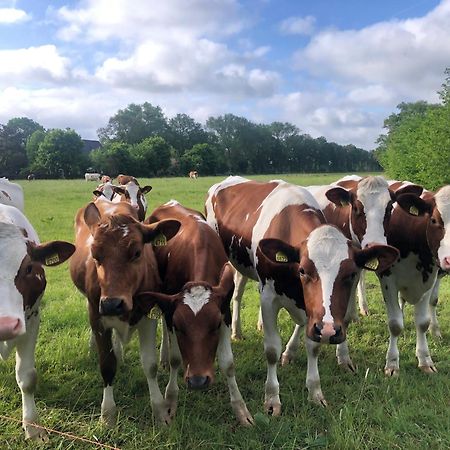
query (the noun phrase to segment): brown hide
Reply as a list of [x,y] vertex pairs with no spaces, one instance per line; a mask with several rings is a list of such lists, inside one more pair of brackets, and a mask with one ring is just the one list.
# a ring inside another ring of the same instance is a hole
[[[214,362],[219,341],[219,331],[223,320],[228,327],[231,321],[230,301],[234,286],[232,269],[226,266],[227,258],[220,239],[206,222],[202,214],[173,201],[154,210],[146,221],[150,223],[171,218],[178,220],[181,224],[180,231],[166,246],[154,248],[163,284],[163,291],[172,297],[157,297],[157,302],[164,313],[169,329],[175,331],[185,370],[185,378],[189,386],[193,388],[192,379],[205,379],[204,387],[214,380]],[[208,301],[196,314],[184,301],[186,296],[193,296],[196,291],[210,296]],[[147,297],[148,301],[152,302],[152,297]]]

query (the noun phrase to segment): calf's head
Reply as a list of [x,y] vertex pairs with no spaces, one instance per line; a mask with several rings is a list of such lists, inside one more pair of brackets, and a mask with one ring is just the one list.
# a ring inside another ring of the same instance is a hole
[[398,251],[391,246],[376,245],[361,250],[349,241],[345,237],[337,228],[329,225],[322,225],[311,232],[307,239],[298,247],[294,247],[278,239],[262,239],[259,244],[259,250],[271,264],[276,278],[282,279],[284,283],[299,282],[299,286],[303,294],[307,318],[306,333],[307,337],[317,342],[336,344],[343,342],[346,337],[346,328],[348,321],[347,311],[352,292],[354,291],[358,272],[363,268],[380,272],[385,270],[393,264],[398,256]]
[[180,292],[174,295],[166,295],[161,293],[147,292],[140,295],[141,308],[147,312],[156,304],[162,311],[169,329],[175,333],[185,369],[184,377],[189,388],[196,389],[207,388],[214,380],[214,362],[218,347],[220,335],[231,322],[230,303],[234,288],[233,275],[233,270],[230,264],[226,263],[223,267],[218,285],[212,286],[205,282],[190,282],[185,284]]
[[326,192],[327,198],[338,207],[345,207],[349,208],[349,227],[352,238],[355,242],[359,242],[362,248],[375,244],[387,244],[387,230],[392,211],[393,205],[399,195],[406,193],[410,193],[418,197],[422,193],[423,187],[412,184],[405,186],[395,192],[389,189],[388,183],[382,176],[370,176],[357,181],[352,181],[342,182],[343,186],[337,186],[330,189]]
[[0,341],[14,338],[26,332],[26,323],[25,316],[27,311],[31,310],[44,291],[46,286],[45,273],[42,266],[51,266],[58,265],[67,260],[75,252],[75,246],[67,242],[61,241],[54,241],[37,245],[26,240],[20,229],[14,225],[6,223],[0,223]]
[[148,186],[140,187],[137,181],[134,179],[124,185],[118,186],[113,186],[113,189],[116,194],[120,196],[122,201],[126,201],[138,211],[138,216],[139,220],[144,221],[148,205],[145,195],[152,190],[152,186]]
[[126,315],[133,310],[133,296],[138,290],[146,278],[147,272],[152,270],[157,271],[152,255],[149,244],[163,245],[177,233],[180,226],[180,221],[170,219],[150,224],[144,224],[128,215],[115,215],[102,217],[94,202],[85,207],[84,220],[91,232],[90,247],[92,257],[95,263],[93,267],[95,273],[93,278],[98,281],[100,292],[99,312],[103,315],[116,316]]

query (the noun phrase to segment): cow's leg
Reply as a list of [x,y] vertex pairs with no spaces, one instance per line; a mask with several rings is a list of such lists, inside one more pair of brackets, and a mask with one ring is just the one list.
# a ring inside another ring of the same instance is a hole
[[39,316],[33,316],[28,320],[26,325],[27,329],[26,334],[17,339],[16,350],[16,380],[22,395],[22,422],[26,439],[43,440],[48,440],[46,431],[38,427],[33,426],[32,424],[38,424],[38,415],[35,403],[34,394],[37,381],[37,374],[35,366],[35,348],[39,327]]
[[308,399],[313,402],[322,406],[326,407],[327,403],[322,392],[320,382],[320,378],[318,368],[318,356],[320,348],[320,343],[315,342],[305,336],[305,345],[307,352],[307,369],[306,386],[308,390]]
[[[177,338],[175,332],[170,333],[167,331],[167,337],[169,341],[170,347],[169,359],[170,373],[169,380],[165,392],[165,396],[166,406],[169,414],[172,419],[175,416],[177,405],[179,388],[177,379],[179,367],[180,367],[182,359],[178,344]],[[162,321],[166,326],[164,318]]]
[[389,346],[386,355],[386,362],[384,370],[386,376],[397,376],[399,373],[399,361],[398,338],[403,329],[403,312],[399,303],[398,292],[394,277],[390,276],[384,276],[381,280],[382,289],[387,311],[389,334],[390,332]]
[[261,306],[263,318],[264,340],[264,348],[267,361],[267,376],[265,386],[265,396],[264,409],[270,414],[277,416],[281,413],[281,403],[279,395],[279,383],[277,377],[277,366],[281,353],[281,339],[278,331],[277,322],[277,318],[280,308],[279,304],[275,300],[274,296],[270,288],[266,285],[261,291]]
[[432,290],[430,300],[430,307],[429,305],[431,322],[430,323],[430,331],[433,336],[437,338],[442,338],[441,330],[438,322],[437,315],[437,308],[439,292],[441,277],[438,276]]
[[437,370],[433,362],[429,351],[426,334],[430,324],[429,304],[430,300],[431,290],[424,294],[419,302],[415,306],[416,340],[416,356],[418,359],[418,365],[421,370],[426,373],[435,373]]
[[170,359],[169,353],[170,353],[169,349],[170,343],[169,335],[166,322],[165,322],[164,318],[161,318],[162,328],[161,344],[160,353],[160,364],[162,368],[167,369],[169,368],[170,363],[169,359]]
[[217,352],[219,365],[223,373],[227,380],[232,408],[238,420],[241,425],[248,426],[253,424],[253,419],[246,406],[238,387],[235,377],[235,368],[233,355],[231,347],[231,330],[226,324],[222,322]]
[[145,376],[146,376],[149,389],[152,409],[154,415],[157,421],[163,424],[169,424],[171,420],[169,412],[157,382],[157,357],[156,342],[157,320],[143,317],[138,325],[138,330],[140,345],[140,356]]
[[241,324],[240,311],[241,308],[242,298],[248,278],[244,276],[235,269],[234,278],[235,288],[233,293],[232,302],[232,340],[238,340],[243,339]]
[[263,331],[263,324],[262,311],[260,306],[258,314],[257,329],[259,331]]
[[291,336],[289,340],[281,357],[281,365],[283,366],[288,364],[293,361],[294,357],[297,352],[300,345],[300,340],[304,325],[300,325],[296,324],[294,331]]
[[357,292],[358,302],[360,313],[361,315],[366,316],[369,314],[367,300],[366,291],[366,287],[365,272],[366,271],[362,270],[360,276],[359,281],[357,285]]

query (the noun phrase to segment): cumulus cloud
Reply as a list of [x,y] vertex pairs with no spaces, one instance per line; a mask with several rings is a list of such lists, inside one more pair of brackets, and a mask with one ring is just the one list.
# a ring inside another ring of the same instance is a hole
[[23,10],[14,8],[0,8],[0,24],[13,24],[27,21],[32,18]]
[[290,17],[282,21],[280,25],[280,30],[282,34],[303,35],[310,35],[314,33],[316,19],[312,16],[307,16],[305,17]]
[[15,84],[22,82],[30,83],[45,82],[59,82],[67,79],[69,72],[69,60],[59,54],[57,48],[53,45],[44,45],[37,47],[32,47],[14,50],[0,50],[0,86],[3,84],[9,85],[13,78]]

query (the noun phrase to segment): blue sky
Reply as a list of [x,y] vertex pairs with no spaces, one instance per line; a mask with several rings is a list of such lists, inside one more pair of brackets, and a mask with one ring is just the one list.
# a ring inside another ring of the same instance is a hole
[[450,66],[450,0],[435,1],[393,0],[387,1],[327,0],[306,1],[282,0],[85,0],[80,1],[0,0],[0,123],[5,123],[12,117],[28,116],[48,128],[74,128],[83,138],[96,139],[96,129],[105,125],[110,117],[130,103],[148,102],[161,106],[168,118],[183,112],[204,123],[208,117],[228,113],[244,116],[255,122],[288,121],[314,137],[323,136],[330,141],[372,149],[379,134],[383,132],[383,120],[394,111],[399,103],[419,100],[438,101],[437,92],[443,82],[445,68]]

